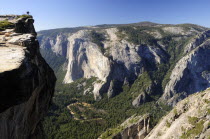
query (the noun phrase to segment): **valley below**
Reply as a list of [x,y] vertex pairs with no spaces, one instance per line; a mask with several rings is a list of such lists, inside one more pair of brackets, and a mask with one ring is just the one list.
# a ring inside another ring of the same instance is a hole
[[[42,31],[38,32],[38,38],[40,45],[40,50],[42,55],[55,72],[57,79],[52,105],[47,117],[43,121],[43,128],[46,134],[46,138],[97,139],[124,139],[131,138],[138,139],[149,138],[153,139],[192,138],[196,138],[209,139],[209,98],[209,90],[205,91],[210,85],[210,31],[206,28],[201,26],[190,24],[171,25],[146,22],[139,22],[141,23],[118,25],[102,25],[90,27],[84,27],[57,29]],[[197,112],[191,115],[190,109],[196,107],[201,109]],[[197,93],[202,91],[206,93]],[[186,121],[184,125],[183,120]]]

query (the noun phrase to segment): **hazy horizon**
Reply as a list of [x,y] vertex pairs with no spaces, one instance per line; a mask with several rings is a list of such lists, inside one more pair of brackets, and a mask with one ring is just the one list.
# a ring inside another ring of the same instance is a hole
[[[52,30],[61,29],[70,28],[85,27],[91,27],[103,25],[122,25],[126,24],[124,25],[128,24],[132,24],[144,22],[151,22],[149,21],[141,21],[141,22],[127,23],[112,24],[111,23],[109,24],[101,24],[91,25],[77,26],[67,27],[53,28],[45,29],[41,30],[37,30],[37,32],[48,30]],[[176,24],[170,23],[172,24],[168,23],[170,24],[161,23],[157,23],[155,24],[168,25],[172,25],[187,24],[192,24],[194,23],[180,23]],[[202,26],[203,27],[210,28],[210,27],[203,26],[198,24],[194,24],[195,25]],[[152,22],[150,23],[154,23],[156,22]]]

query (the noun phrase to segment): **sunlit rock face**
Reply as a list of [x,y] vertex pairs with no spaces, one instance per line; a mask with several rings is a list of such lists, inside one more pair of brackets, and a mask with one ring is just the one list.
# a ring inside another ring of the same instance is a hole
[[[142,45],[140,46],[132,44],[125,40],[119,41],[119,40],[116,34],[118,29],[113,28],[104,30],[107,35],[107,40],[102,43],[105,50],[104,54],[101,50],[99,46],[91,41],[90,34],[90,30],[82,30],[72,34],[68,36],[68,45],[67,58],[68,62],[67,71],[66,75],[64,79],[64,83],[70,83],[78,79],[83,78],[97,77],[101,82],[94,85],[94,89],[93,93],[96,98],[100,98],[101,92],[107,92],[110,87],[114,87],[117,85],[110,85],[111,81],[116,80],[118,84],[122,84],[127,81],[130,82],[134,81],[140,73],[141,74],[144,70],[144,64],[146,60],[151,61],[154,63],[161,63],[167,58],[163,51],[157,47],[146,45]],[[109,96],[114,96],[114,94],[109,94]]]
[[209,112],[210,103],[209,105],[210,99],[210,88],[207,89],[207,90],[200,92],[194,94],[189,96],[183,100],[177,103],[173,110],[172,110],[164,117],[159,122],[146,137],[145,139],[171,139],[178,138],[176,139],[183,138],[194,138],[205,139],[209,138],[210,134],[209,121],[210,123],[209,115],[210,117],[208,110]]
[[8,21],[14,23],[14,28],[7,29],[1,32],[0,39],[0,104],[0,138],[5,139],[18,139],[39,138],[43,138],[43,134],[41,130],[41,120],[45,115],[47,111],[51,101],[54,92],[54,88],[56,79],[53,71],[48,65],[42,57],[39,51],[39,44],[36,38],[36,33],[33,24],[34,20],[30,17],[24,18],[17,18],[17,16],[11,16]]

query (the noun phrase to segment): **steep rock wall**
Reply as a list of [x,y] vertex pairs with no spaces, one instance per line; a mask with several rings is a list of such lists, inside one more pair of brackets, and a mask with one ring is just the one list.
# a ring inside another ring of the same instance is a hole
[[206,89],[206,88],[210,87],[210,82],[209,78],[210,72],[210,40],[208,39],[200,45],[198,46],[185,56],[178,62],[177,63],[175,67],[172,71],[172,73],[170,77],[170,80],[166,86],[164,92],[163,97],[162,95],[161,100],[165,100],[169,104],[174,106],[176,103],[189,95]]
[[0,87],[0,138],[5,139],[18,139],[39,138],[43,138],[43,134],[41,130],[41,120],[45,115],[47,111],[51,101],[54,92],[54,88],[56,79],[53,71],[48,65],[42,57],[39,51],[39,44],[36,38],[36,33],[34,29],[33,24],[34,20],[31,18],[13,18],[9,21],[15,24],[15,28],[7,30],[1,32],[0,39],[0,82],[1,86]]
[[126,139],[130,138],[135,139],[144,139],[149,132],[150,130],[149,123],[150,125],[150,120],[149,116],[145,115],[143,116],[142,116],[140,120],[139,120],[135,123],[131,124],[122,131],[113,137],[113,139]]
[[[118,30],[114,28],[103,30],[106,35],[106,39],[103,43],[103,48],[106,52],[102,53],[100,46],[92,42],[90,36],[90,30],[82,30],[69,36],[68,39],[68,45],[67,58],[68,62],[67,71],[64,81],[64,83],[69,83],[74,81],[80,78],[85,78],[96,77],[103,82],[95,83],[93,92],[95,96],[99,96],[99,99],[102,92],[108,92],[108,96],[114,96],[113,92],[117,92],[115,91],[109,92],[108,89],[115,88],[119,90],[122,85],[127,82],[127,83],[132,82],[136,79],[139,74],[143,73],[146,67],[146,63],[150,62],[155,65],[166,61],[167,57],[163,51],[159,48],[154,46],[146,45],[136,45],[132,44],[125,40],[120,41],[116,34]],[[116,81],[114,83],[110,84],[112,81]]]
[[148,114],[145,114],[140,116],[134,115],[125,120],[122,124],[114,128],[107,129],[107,131],[102,134],[97,138],[100,139],[112,139],[110,138],[115,139],[144,139],[148,133],[149,133],[151,129],[150,128],[150,118]]
[[67,41],[68,35],[65,35],[61,33],[59,34],[54,38],[49,37],[43,38],[38,37],[40,41],[40,48],[50,50],[56,54],[56,55],[60,55],[64,57],[68,56],[67,55],[68,39]]

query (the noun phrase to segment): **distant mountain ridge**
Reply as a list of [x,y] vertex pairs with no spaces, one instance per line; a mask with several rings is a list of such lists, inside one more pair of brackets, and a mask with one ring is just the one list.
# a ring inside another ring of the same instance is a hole
[[113,27],[126,26],[130,26],[128,25],[135,26],[149,26],[164,25],[189,25],[196,26],[204,28],[208,28],[206,27],[205,27],[195,24],[188,23],[176,24],[166,24],[156,23],[147,21],[144,21],[135,23],[119,24],[103,24],[88,26],[83,26],[73,27],[69,27],[59,28],[51,29],[41,30],[37,32],[40,34],[41,34],[45,32],[49,32],[50,34],[50,31],[54,31],[61,30],[65,32],[65,29],[67,33],[68,29],[70,30],[73,29],[86,29],[96,27],[102,28],[105,27]]

